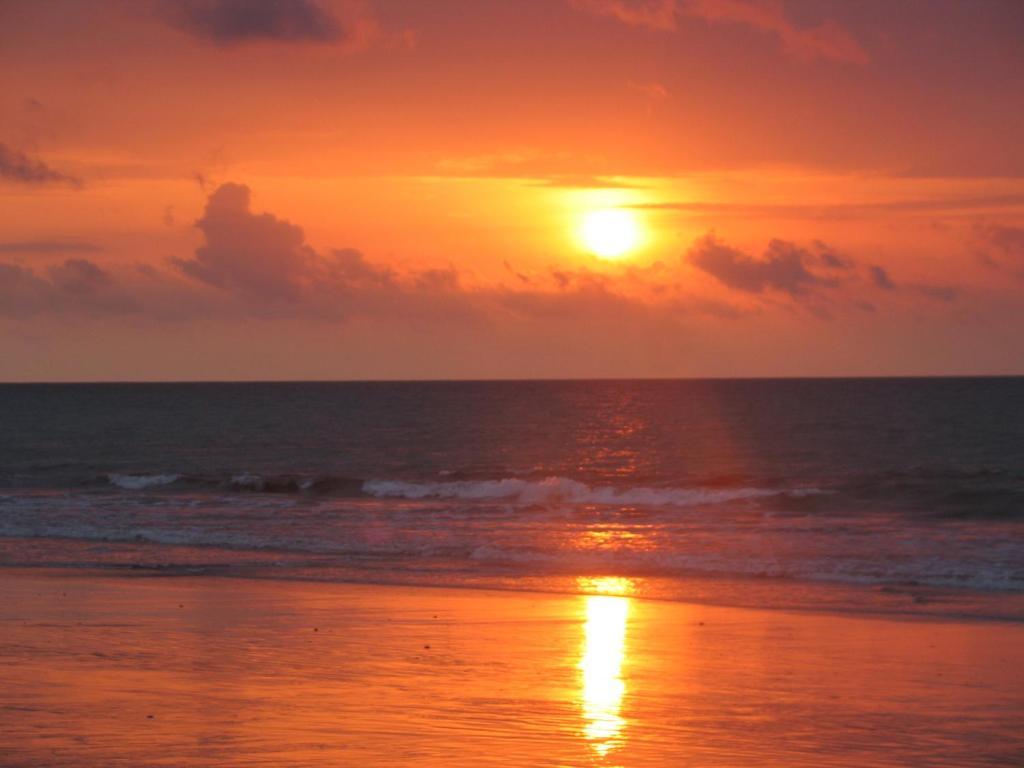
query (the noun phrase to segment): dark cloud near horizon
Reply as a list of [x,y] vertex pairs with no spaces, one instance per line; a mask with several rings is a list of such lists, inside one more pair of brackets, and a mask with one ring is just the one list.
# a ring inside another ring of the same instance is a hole
[[[650,313],[641,300],[625,295],[612,277],[586,271],[552,271],[549,279],[517,291],[504,286],[466,288],[455,268],[425,269],[400,275],[390,268],[370,261],[358,250],[348,247],[319,253],[306,242],[303,228],[269,213],[253,212],[249,187],[229,182],[210,193],[203,215],[195,224],[205,238],[192,259],[171,259],[174,270],[190,284],[201,284],[221,298],[223,307],[233,306],[247,314],[262,317],[297,317],[336,322],[355,316],[370,316],[396,322],[488,322],[502,316],[524,319],[545,316],[569,316],[575,313],[599,316],[628,310],[640,316]],[[683,315],[674,309],[669,314]],[[691,313],[703,310],[688,308]]]
[[173,263],[186,275],[214,287],[237,293],[257,301],[285,302],[298,300],[302,292],[301,278],[315,253],[306,245],[303,229],[269,214],[254,214],[249,210],[251,194],[249,188],[243,185],[228,183],[217,188],[209,197],[203,216],[195,224],[205,237],[205,244],[198,248],[193,259],[176,259]]
[[980,255],[983,261],[990,266],[999,269],[1007,269],[1015,272],[1018,277],[1024,278],[1024,228],[1013,226],[997,224],[983,224],[975,227],[975,236],[980,245]]
[[696,242],[687,253],[687,261],[731,289],[748,293],[761,294],[767,291],[777,291],[795,298],[802,297],[819,288],[834,288],[842,281],[836,273],[847,272],[853,268],[852,262],[816,240],[811,249],[802,248],[788,241],[773,238],[760,258],[753,257],[720,241],[711,233]]
[[[855,260],[839,253],[821,241],[814,241],[808,249],[787,241],[774,238],[759,258],[725,244],[711,233],[697,241],[686,254],[688,261],[732,290],[751,294],[782,293],[797,301],[811,301],[809,309],[820,316],[827,316],[828,312],[820,300],[823,295],[822,289],[838,289],[859,278],[860,267]],[[914,293],[932,301],[953,302],[961,297],[962,290],[954,286],[917,282],[897,283],[883,266],[867,265],[865,269],[869,283],[875,288],[888,292]],[[865,308],[871,305],[855,299],[854,303]]]
[[68,259],[61,263],[50,266],[41,273],[15,264],[0,263],[0,315],[12,317],[27,317],[43,314],[61,316],[85,315],[93,317],[116,316],[140,311],[140,304],[120,287],[112,275],[91,261],[84,259]]
[[[862,267],[852,258],[817,240],[805,246],[774,238],[758,257],[732,247],[710,234],[696,241],[687,255],[688,262],[739,294],[764,297],[756,304],[690,294],[680,262],[625,266],[613,272],[557,267],[526,274],[507,263],[506,267],[517,283],[463,284],[463,275],[453,267],[402,271],[370,261],[354,247],[317,251],[307,242],[303,228],[271,213],[253,211],[249,187],[227,182],[210,192],[202,216],[194,223],[204,239],[189,258],[168,258],[163,267],[146,264],[122,264],[111,271],[85,258],[71,258],[36,269],[0,261],[0,316],[109,317],[134,313],[149,320],[178,322],[281,318],[340,323],[355,317],[372,318],[385,323],[471,323],[534,322],[547,317],[603,318],[614,314],[670,327],[684,317],[704,316],[731,319],[787,305],[780,297],[820,317],[829,317],[831,308],[867,306],[858,292],[867,285],[945,302],[960,295],[953,287],[896,282],[882,266]],[[39,241],[31,245],[39,254],[57,254],[75,243]],[[84,254],[92,244],[78,243]]]
[[917,283],[897,284],[886,269],[878,265],[871,265],[867,268],[871,283],[877,288],[891,292],[906,290],[914,292],[929,299],[942,302],[952,302],[956,300],[962,295],[962,291],[954,286]]
[[341,42],[349,36],[349,32],[335,16],[314,0],[163,0],[164,15],[173,25],[195,37],[222,47],[228,47],[249,42],[316,43],[325,44]]
[[896,286],[889,275],[888,271],[885,268],[878,265],[872,265],[868,267],[868,271],[871,281],[874,286],[883,290],[891,291],[896,290]]
[[56,170],[38,158],[33,158],[25,153],[0,142],[0,178],[17,183],[30,184],[66,183],[79,188],[83,184],[80,179]]
[[[226,182],[214,190],[197,225],[205,239],[192,258],[170,260],[177,272],[190,283],[201,284],[258,316],[301,316],[338,321],[356,313],[409,319],[415,317],[464,317],[498,311],[519,314],[531,308],[553,315],[597,305],[616,310],[627,304],[648,312],[647,302],[630,296],[632,291],[648,292],[662,309],[672,304],[672,314],[695,313],[737,317],[741,309],[717,302],[680,301],[679,286],[672,287],[673,275],[660,263],[641,273],[635,267],[615,276],[589,270],[552,269],[535,280],[507,265],[521,287],[464,288],[456,269],[427,269],[400,275],[391,268],[370,262],[360,251],[349,248],[318,252],[306,243],[303,227],[269,213],[253,212],[249,186]],[[853,258],[818,240],[804,246],[774,238],[759,257],[726,245],[711,233],[695,242],[685,257],[693,266],[707,273],[728,288],[742,294],[786,296],[819,316],[829,315],[825,294],[855,305],[858,297],[844,289],[863,283],[862,268]],[[885,290],[914,293],[931,300],[952,301],[960,294],[954,287],[919,284],[898,285],[883,266],[863,266],[872,285]]]
[[210,194],[203,215],[196,223],[205,240],[191,259],[171,259],[170,263],[182,276],[216,290],[226,299],[240,302],[247,312],[259,316],[300,316],[338,321],[354,313],[387,313],[443,315],[467,309],[470,294],[459,287],[459,275],[453,270],[427,270],[414,273],[402,281],[392,269],[369,262],[360,251],[350,247],[319,253],[306,243],[304,229],[272,214],[251,211],[251,190],[245,185],[227,182]]

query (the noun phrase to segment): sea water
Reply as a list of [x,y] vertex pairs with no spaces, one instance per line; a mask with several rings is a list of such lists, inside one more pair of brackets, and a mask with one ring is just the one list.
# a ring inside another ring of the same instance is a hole
[[819,604],[1022,618],[1024,587],[1024,379],[1016,378],[907,379],[0,385],[0,566],[124,569],[150,573],[195,573],[520,589],[584,589],[594,578],[623,578],[637,594],[680,599],[709,597],[812,608]]

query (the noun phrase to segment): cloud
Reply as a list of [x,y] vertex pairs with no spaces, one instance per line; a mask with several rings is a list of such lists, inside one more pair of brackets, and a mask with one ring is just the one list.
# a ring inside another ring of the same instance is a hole
[[729,246],[710,234],[697,241],[687,253],[687,260],[696,267],[710,275],[729,288],[742,292],[760,294],[770,290],[801,298],[816,289],[836,287],[841,281],[834,272],[843,272],[852,268],[852,264],[820,242],[814,242],[812,249],[804,249],[790,242],[773,238],[762,257],[756,258]]
[[927,298],[937,301],[944,302],[954,302],[962,296],[962,290],[954,286],[914,283],[907,286],[912,290]]
[[315,255],[305,241],[303,229],[268,213],[255,214],[250,211],[250,189],[243,185],[228,183],[217,188],[208,199],[204,214],[195,224],[207,242],[197,250],[194,258],[174,262],[186,275],[214,287],[237,293],[257,302],[298,301],[304,289],[302,279]]
[[38,241],[28,241],[0,242],[0,254],[43,254],[47,255],[65,253],[97,253],[103,251],[102,247],[91,243],[79,241],[58,241],[40,240]]
[[797,27],[786,18],[781,2],[777,0],[684,0],[681,7],[683,13],[714,23],[730,23],[743,25],[775,35],[787,52],[797,57],[807,59],[820,59],[865,65],[869,60],[867,52],[846,30],[833,20],[827,20],[814,27]]
[[48,271],[51,283],[62,291],[69,294],[90,295],[101,291],[113,284],[109,274],[92,262],[84,259],[69,259],[61,264],[50,267]]
[[[33,271],[14,264],[0,263],[0,315],[15,316],[33,314],[47,303],[46,299],[52,287],[47,281],[37,276]],[[50,309],[56,308],[50,303]]]
[[533,179],[527,183],[532,187],[575,189],[641,189],[641,185],[623,180],[622,178],[580,174],[572,174],[570,175],[554,175],[546,177]]
[[52,168],[41,160],[34,158],[3,143],[0,143],[0,178],[17,183],[32,184],[63,183],[77,187],[82,185],[81,180]]
[[[461,274],[450,268],[401,273],[370,261],[357,249],[345,248],[319,252],[307,243],[302,227],[269,213],[253,212],[249,187],[229,182],[216,188],[209,196],[203,215],[195,224],[205,239],[192,258],[171,260],[172,267],[190,284],[203,286],[222,298],[223,305],[256,316],[293,316],[338,321],[357,315],[402,318],[482,318],[495,312],[563,314],[583,305],[605,304],[611,311],[623,304],[660,308],[662,312],[713,314],[720,317],[737,316],[741,310],[718,302],[696,302],[681,291],[679,275],[659,262],[646,269],[625,266],[617,276],[595,271],[554,269],[545,274],[525,274],[505,265],[516,281],[510,285],[464,287]],[[759,296],[784,295],[823,317],[827,313],[823,299],[827,294],[857,302],[858,298],[837,290],[864,284],[858,262],[818,239],[804,246],[776,237],[758,257],[742,252],[710,234],[696,241],[687,253],[686,261],[735,292]],[[897,284],[882,266],[864,266],[869,284],[884,290],[912,292],[935,301],[954,301],[960,294],[954,287],[915,283]]]
[[[627,269],[615,279],[589,270],[558,271],[532,276],[508,268],[516,283],[465,286],[462,275],[452,267],[401,272],[368,260],[359,250],[348,248],[317,251],[307,243],[302,228],[271,213],[252,211],[250,188],[242,184],[226,183],[211,192],[202,216],[195,224],[205,239],[191,258],[170,260],[171,274],[150,271],[146,278],[166,291],[172,278],[203,293],[214,314],[238,314],[261,317],[296,317],[339,323],[356,316],[381,318],[391,322],[489,322],[504,317],[522,318],[526,313],[566,316],[578,312],[617,311],[626,305],[646,314],[649,310],[643,295],[659,294],[667,289],[658,265],[646,271]],[[694,303],[673,293],[662,307],[662,314],[678,316],[685,312],[731,316],[730,309],[717,302]]]
[[941,213],[991,208],[1009,208],[1024,207],[1024,194],[1004,194],[936,199],[919,199],[895,200],[873,203],[848,203],[813,205],[771,204],[742,204],[689,201],[649,203],[640,203],[629,206],[638,209],[677,211],[682,213],[700,215],[721,215],[776,218],[837,219],[851,219],[898,213]]
[[[856,295],[856,285],[861,282],[861,266],[853,259],[839,253],[822,241],[815,241],[807,248],[779,239],[773,239],[759,258],[725,244],[710,233],[693,244],[686,256],[689,263],[713,277],[728,288],[743,293],[762,295],[772,293],[783,294],[806,305],[812,311],[820,316],[828,315],[822,301],[825,294],[821,289],[830,289],[834,298],[842,297],[863,308],[875,308]],[[962,297],[962,290],[954,286],[917,282],[897,283],[887,269],[879,265],[867,265],[863,268],[870,286],[891,293],[915,294],[929,300],[950,303]],[[845,289],[842,295],[837,289]]]
[[84,259],[69,259],[61,263],[53,265],[40,274],[31,269],[8,263],[0,263],[0,316],[25,317],[43,314],[61,316],[83,315],[97,317],[126,314],[139,311],[140,305],[122,289],[112,275],[94,263]]
[[338,320],[357,314],[386,314],[392,311],[415,315],[451,315],[453,301],[464,305],[469,293],[461,289],[458,275],[452,270],[425,270],[400,277],[392,269],[369,262],[360,251],[349,247],[319,253],[306,242],[303,228],[268,213],[254,213],[251,209],[251,191],[245,184],[225,183],[210,194],[203,216],[195,223],[205,240],[190,259],[171,259],[172,268],[191,282],[203,284],[225,299],[236,303],[247,313],[259,316],[288,316]]
[[664,30],[676,29],[676,0],[569,0],[570,5],[575,9],[612,17],[626,24]]
[[868,271],[872,284],[878,288],[889,291],[896,290],[896,286],[889,275],[888,271],[883,267],[876,265],[872,265],[868,267]]
[[[669,328],[684,318],[711,317],[726,320],[786,306],[786,299],[823,318],[832,307],[865,307],[864,288],[900,291],[934,301],[954,301],[960,291],[948,286],[896,282],[882,266],[861,267],[855,260],[819,240],[803,245],[776,238],[756,257],[727,244],[710,234],[694,242],[685,259],[641,265],[606,265],[601,269],[541,268],[526,271],[506,262],[507,278],[482,283],[450,267],[405,270],[376,263],[354,248],[313,249],[300,226],[272,213],[253,210],[251,189],[241,183],[224,183],[211,191],[196,227],[203,241],[190,256],[167,259],[162,265],[132,263],[108,268],[78,256],[37,268],[0,262],[0,316],[115,317],[131,313],[147,321],[180,323],[235,322],[251,319],[290,319],[338,325],[360,318],[389,325],[397,332],[431,324],[491,329],[553,318],[582,323],[620,316]],[[724,299],[691,293],[692,281],[684,268],[688,263],[737,293]],[[86,254],[91,244],[31,240],[28,251],[55,258],[75,244]],[[8,243],[8,252],[25,252],[25,243]]]
[[441,158],[435,166],[439,172],[446,175],[469,176],[495,176],[527,178],[531,177],[544,178],[563,175],[568,176],[580,175],[578,165],[578,158],[569,154],[544,152],[531,147],[522,147],[499,152],[465,156],[456,156]]
[[442,157],[433,164],[436,173],[443,176],[518,179],[536,183],[540,186],[593,187],[635,187],[635,177],[607,175],[608,159],[599,154],[543,150],[528,146],[520,147],[511,147],[504,151],[480,154]]
[[353,28],[342,23],[337,17],[314,0],[164,0],[163,7],[164,15],[173,25],[197,38],[219,46],[228,47],[251,42],[304,43],[335,44],[348,41],[356,32]]
[[1000,269],[1007,269],[1015,272],[1024,279],[1024,228],[1014,226],[995,224],[982,224],[975,227],[975,238],[979,245],[981,258],[989,266]]
[[863,46],[847,31],[834,20],[826,20],[815,26],[800,28],[788,19],[779,0],[568,0],[575,9],[612,17],[626,24],[661,30],[675,30],[680,16],[699,19],[711,24],[735,24],[774,35],[787,53],[801,59],[818,59],[864,65],[871,59]]
[[360,251],[350,248],[332,250],[330,258],[321,266],[324,273],[335,282],[341,282],[349,286],[364,287],[372,286],[381,287],[393,286],[398,278],[392,269],[374,265],[368,262]]
[[657,82],[639,82],[629,81],[627,84],[629,88],[641,94],[652,101],[661,101],[669,98],[670,93],[666,86]]
[[904,290],[911,291],[931,300],[943,302],[953,302],[960,298],[962,291],[954,286],[929,284],[916,282],[903,284],[897,284],[884,267],[877,265],[870,265],[868,269],[868,275],[873,286],[882,290],[892,292]]

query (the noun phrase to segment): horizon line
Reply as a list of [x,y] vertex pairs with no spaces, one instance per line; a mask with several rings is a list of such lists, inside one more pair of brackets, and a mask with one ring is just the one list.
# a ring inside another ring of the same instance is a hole
[[65,386],[98,385],[158,385],[247,384],[403,384],[488,383],[572,383],[597,382],[742,381],[820,381],[895,380],[1006,379],[1024,378],[1024,373],[980,373],[976,374],[885,374],[863,375],[693,376],[628,376],[503,378],[499,377],[446,378],[380,378],[324,379],[111,379],[0,381],[0,386]]

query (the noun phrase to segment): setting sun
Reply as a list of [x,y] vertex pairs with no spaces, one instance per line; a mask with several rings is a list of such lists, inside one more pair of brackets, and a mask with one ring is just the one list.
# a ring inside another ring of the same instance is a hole
[[592,253],[599,257],[609,259],[619,258],[636,248],[640,239],[640,229],[635,216],[629,211],[618,209],[603,209],[588,212],[583,217],[580,229],[580,237],[585,247]]

